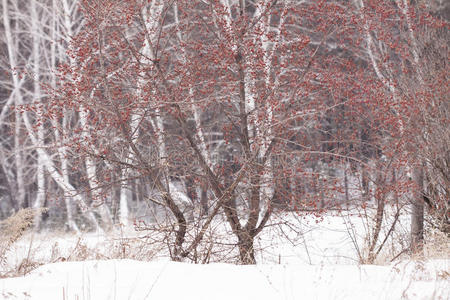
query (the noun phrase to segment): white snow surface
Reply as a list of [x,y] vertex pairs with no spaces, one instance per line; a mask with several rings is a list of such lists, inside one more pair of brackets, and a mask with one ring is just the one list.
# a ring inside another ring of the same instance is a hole
[[181,299],[185,300],[218,299],[256,299],[260,300],[287,299],[433,299],[448,299],[449,283],[438,276],[445,268],[448,272],[448,261],[430,261],[426,263],[412,262],[395,266],[351,265],[265,265],[242,266],[225,264],[214,264],[204,265],[170,262],[146,262],[130,260],[90,261],[58,263],[43,266],[35,270],[25,277],[4,279],[0,281],[0,298],[5,299],[142,299],[162,300]]

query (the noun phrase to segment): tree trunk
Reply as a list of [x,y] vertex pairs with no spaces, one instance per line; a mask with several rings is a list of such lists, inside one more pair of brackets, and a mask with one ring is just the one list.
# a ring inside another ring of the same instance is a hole
[[202,208],[201,215],[203,216],[207,216],[208,214],[209,207],[208,206],[208,200],[207,191],[207,187],[205,186],[206,187],[202,187],[201,194],[200,203],[201,201],[201,210]]
[[72,231],[78,233],[80,233],[80,231],[75,221],[74,216],[74,208],[72,204],[73,204],[73,198],[71,198],[64,190],[64,201],[66,209],[67,217],[66,216],[67,220],[66,222],[68,231]]
[[378,253],[379,252],[375,253],[374,250],[378,240],[382,226],[384,214],[385,202],[385,194],[380,190],[385,183],[381,174],[381,168],[377,168],[377,174],[376,187],[377,191],[375,193],[375,199],[377,204],[377,208],[375,222],[375,226],[371,243],[369,250],[368,259],[368,263],[372,264],[375,260]]
[[[85,165],[88,179],[88,183],[91,191],[92,204],[91,205],[99,214],[103,224],[105,230],[107,231],[111,230],[113,226],[113,222],[111,214],[109,208],[103,198],[102,192],[100,188],[98,183],[99,181],[97,175],[97,167],[95,162],[89,155],[85,159]],[[82,105],[81,110],[79,114],[82,127],[83,127],[82,136],[87,140],[88,140],[90,128],[88,122],[88,115],[86,111]]]
[[[23,150],[23,146],[21,142],[21,136],[23,136],[21,132],[21,118],[20,113],[16,109],[15,118],[15,125],[14,123],[15,128],[14,141],[16,176],[16,182],[17,192],[15,198],[17,205],[18,209],[25,208],[25,189],[24,172],[24,168],[23,163],[24,165]],[[19,107],[20,104],[16,102]]]
[[423,190],[423,170],[422,166],[416,166],[412,171],[412,179],[416,186],[413,193],[412,203],[411,222],[411,249],[413,253],[420,253],[423,248],[424,237],[423,233],[424,219],[424,213]]
[[[73,203],[74,201],[67,189],[61,188],[63,189],[65,206],[66,206],[67,217],[67,221],[68,229],[75,232],[79,233],[80,231],[74,219],[75,212]],[[70,183],[69,174],[69,162],[67,156],[67,150],[65,146],[57,148],[58,155],[61,162],[61,175],[63,182]],[[56,128],[54,132],[55,134],[56,141],[61,143],[63,146],[64,142],[64,131],[66,130],[67,122],[67,113],[65,110],[63,114],[62,128],[63,132],[61,136]],[[52,122],[57,129],[57,125],[55,119]],[[54,181],[61,187],[56,180]]]
[[129,223],[129,214],[128,203],[129,199],[131,201],[132,196],[132,192],[128,186],[127,188],[127,179],[126,181],[127,172],[126,170],[122,170],[122,178],[120,190],[119,217],[120,224],[125,227],[128,227]]
[[367,170],[365,166],[362,166],[361,179],[362,192],[363,198],[363,202],[366,202],[370,200],[369,180],[369,176]]
[[347,164],[344,169],[344,179],[345,197],[345,201],[347,210],[349,209],[350,205],[349,189],[348,182],[348,171]]
[[[42,99],[40,84],[40,68],[41,70],[40,61],[40,34],[39,18],[35,1],[31,2],[30,12],[32,20],[31,24],[33,35],[32,60],[33,60],[33,74],[35,79],[34,83],[34,97],[35,101],[42,101]],[[38,156],[37,161],[37,188],[36,199],[33,205],[34,208],[39,209],[43,207],[45,202],[45,175],[44,162],[41,156]],[[40,145],[44,145],[44,128],[42,124],[38,129],[37,138]],[[41,214],[37,213],[34,218],[34,227],[38,230],[41,220]]]
[[242,232],[239,236],[238,238],[239,242],[239,246],[240,262],[245,265],[253,264],[257,264],[256,263],[254,248],[254,239],[251,235],[246,232]]

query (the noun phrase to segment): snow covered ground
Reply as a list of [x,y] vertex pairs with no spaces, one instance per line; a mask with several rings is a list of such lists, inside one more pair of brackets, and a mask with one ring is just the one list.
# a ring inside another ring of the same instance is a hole
[[[27,235],[12,248],[7,257],[9,266],[18,266],[28,257],[34,261],[53,262],[42,266],[21,277],[0,279],[0,299],[74,300],[131,299],[162,299],[166,300],[207,299],[253,299],[257,300],[276,299],[433,299],[450,299],[450,260],[447,255],[442,259],[414,260],[400,258],[389,264],[388,256],[402,250],[405,227],[409,227],[407,216],[402,217],[396,227],[394,238],[387,243],[385,252],[380,253],[378,265],[359,265],[358,249],[363,253],[367,236],[367,224],[356,214],[345,217],[328,214],[322,220],[311,216],[301,217],[283,216],[273,219],[272,223],[289,221],[291,229],[288,225],[268,227],[256,241],[258,265],[244,266],[220,263],[213,263],[205,265],[169,262],[164,248],[155,249],[155,245],[133,244],[122,235],[104,237],[92,233],[81,236],[46,233]],[[123,249],[127,252],[125,256],[147,261],[108,258],[119,257]],[[87,260],[60,262],[62,260],[71,260],[75,258]]]
[[96,299],[159,299],[163,300],[180,299],[186,300],[217,299],[256,299],[260,300],[293,299],[425,299],[448,299],[449,288],[448,275],[449,268],[448,261],[430,261],[426,263],[409,263],[389,266],[327,265],[267,265],[241,266],[225,264],[214,264],[204,265],[169,262],[145,262],[129,260],[113,260],[103,261],[92,261],[58,263],[42,266],[25,277],[4,279],[0,281],[0,298],[5,299]]

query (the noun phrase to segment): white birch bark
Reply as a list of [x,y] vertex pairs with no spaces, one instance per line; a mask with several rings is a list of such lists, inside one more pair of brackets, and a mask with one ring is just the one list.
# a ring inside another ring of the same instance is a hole
[[[398,101],[397,92],[394,84],[390,78],[386,78],[382,73],[378,63],[376,59],[376,56],[374,52],[374,42],[369,29],[369,25],[362,13],[361,15],[361,20],[363,23],[364,33],[367,47],[367,51],[372,66],[379,80],[388,88],[392,95],[395,103],[399,102]],[[359,0],[359,5],[361,9],[365,9],[364,0]],[[398,114],[397,110],[395,114]],[[402,127],[403,129],[403,124]]]
[[[63,121],[61,127],[54,118],[51,121],[54,128],[55,128],[54,133],[57,146],[57,152],[59,160],[61,163],[60,171],[63,182],[70,183],[69,174],[69,162],[67,156],[67,150],[65,145],[64,137],[63,139],[64,134],[60,135],[59,128],[65,131],[67,124],[67,119],[64,113]],[[73,199],[68,191],[63,188],[64,197],[64,201],[66,209],[67,217],[67,224],[69,229],[77,233],[81,232],[80,231],[74,219]]]
[[[15,120],[14,124],[15,128],[14,137],[14,152],[16,173],[17,189],[17,194],[15,198],[17,205],[19,209],[24,207],[25,203],[25,193],[24,170],[24,159],[22,151],[22,147],[21,138],[23,132],[21,131],[22,125],[22,117],[19,111],[17,109],[15,112]],[[18,97],[20,97],[20,93],[16,93],[16,100],[15,102],[18,106]]]
[[[129,211],[128,204],[132,199],[132,192],[128,185],[129,185],[128,178],[132,171],[127,168],[121,169],[120,182],[121,182],[119,200],[119,220],[120,224],[126,228],[130,225],[129,222]],[[132,143],[135,143],[139,134],[139,130],[138,126],[142,118],[134,111],[131,115],[130,127],[131,139]],[[131,164],[133,159],[132,150],[130,145],[127,151],[125,160],[126,164]]]
[[[104,202],[98,182],[96,167],[94,160],[88,155],[85,159],[85,164],[92,200],[92,207],[97,210],[103,222],[103,224],[106,230],[112,229],[113,224],[111,214],[105,202]],[[79,115],[82,128],[82,137],[89,138],[89,126],[87,122],[87,113],[82,105]]]
[[[42,97],[40,83],[40,73],[41,69],[40,58],[40,35],[39,16],[35,1],[32,1],[30,6],[31,28],[31,33],[33,41],[32,52],[32,58],[34,82],[34,101],[38,102],[42,101]],[[44,163],[42,157],[38,154],[37,163],[37,192],[36,199],[33,205],[34,208],[39,209],[44,206],[45,198],[45,176]],[[39,144],[44,145],[44,127],[42,123],[37,129],[37,139]],[[35,228],[38,228],[40,223],[41,218],[40,214],[36,214],[34,221]],[[40,114],[37,118],[41,118]]]
[[407,29],[411,43],[411,51],[413,55],[413,60],[415,64],[416,70],[416,72],[419,78],[420,83],[423,84],[424,82],[422,75],[418,66],[419,62],[419,54],[418,50],[417,41],[415,37],[414,31],[410,14],[409,13],[409,5],[408,0],[402,0],[402,4],[399,0],[395,0],[395,1],[397,5],[400,9],[406,20],[407,25]]
[[0,113],[0,124],[3,124],[8,113],[8,111],[10,111],[12,106],[14,105],[15,97],[16,90],[21,89],[25,80],[24,76],[23,78],[19,79],[19,83],[18,81],[17,86],[15,84],[6,102],[3,106]]
[[[54,132],[56,143],[60,145],[57,148],[57,152],[61,166],[60,170],[64,181],[69,183],[69,176],[67,152],[64,139],[67,122],[67,114],[64,110],[62,123],[60,126],[54,118],[51,119],[52,125],[54,129]],[[58,50],[56,46],[58,37],[60,36],[58,20],[59,13],[58,9],[57,2],[53,0],[52,7],[51,38],[52,42],[50,48],[50,58],[51,70],[56,70],[56,62],[58,54],[56,53],[62,53],[61,56],[64,56],[63,52],[65,51],[60,43],[58,43]],[[73,200],[67,192],[68,191],[63,190],[64,196],[64,200],[67,216],[67,224],[69,229],[79,234],[80,231],[74,219]],[[57,88],[56,77],[54,72],[51,72],[51,83],[53,88]],[[60,134],[60,128],[63,135]]]
[[126,228],[129,226],[129,213],[128,202],[131,201],[132,195],[131,191],[129,188],[127,183],[128,173],[126,169],[125,169],[121,171],[121,182],[119,204],[119,220],[120,224]]
[[[17,201],[17,206],[20,208],[24,207],[25,197],[24,166],[24,162],[21,139],[22,117],[19,111],[15,110],[14,151],[14,155],[16,171],[17,190],[17,194],[15,198]],[[16,71],[17,66],[16,59],[16,49],[13,49],[15,43],[12,36],[12,32],[10,24],[10,14],[7,0],[2,0],[3,12],[3,22],[4,28],[10,67],[12,71],[12,75],[14,90],[14,102],[16,105],[20,105],[20,82],[19,77]]]
[[[126,228],[130,225],[129,218],[129,213],[128,204],[132,199],[132,192],[129,186],[128,178],[131,173],[131,169],[125,168],[121,170],[120,181],[121,182],[119,200],[119,220],[120,224]],[[141,117],[135,110],[131,114],[130,127],[131,141],[135,144],[139,135],[139,125],[143,118],[145,114],[143,112]],[[127,165],[132,163],[133,159],[133,152],[130,145],[125,155],[126,155],[125,162]],[[140,86],[137,93],[142,93],[142,87]]]
[[[278,47],[281,37],[281,31],[286,19],[287,6],[286,3],[280,16],[280,20],[277,28],[276,29],[276,37],[272,43],[270,42],[269,35],[271,28],[271,20],[269,16],[262,18],[263,32],[264,34],[260,37],[263,50],[264,73],[266,90],[269,90],[271,85],[271,77],[273,56]],[[257,130],[258,138],[262,140],[261,143],[260,158],[264,157],[271,141],[273,138],[272,128],[273,118],[273,107],[267,101],[263,103],[265,112],[265,117],[262,122],[262,128]],[[274,179],[273,168],[271,159],[268,159],[264,166],[262,181],[262,187],[260,191],[260,199],[267,201],[273,197],[274,191],[273,181]],[[258,5],[255,17],[259,18],[261,13],[263,13],[263,8],[268,6],[270,0],[265,0],[262,5]],[[271,88],[276,88],[278,81],[276,77],[274,86]],[[273,46],[270,48],[270,43]]]

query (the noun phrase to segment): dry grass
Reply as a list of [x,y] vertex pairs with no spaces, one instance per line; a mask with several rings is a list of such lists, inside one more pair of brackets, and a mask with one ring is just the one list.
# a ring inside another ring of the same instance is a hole
[[[0,265],[5,264],[6,259],[6,255],[11,246],[21,238],[33,224],[34,219],[45,211],[45,209],[40,209],[26,208],[20,210],[0,223]],[[25,274],[40,265],[32,261],[28,257],[23,259],[21,263],[17,266],[15,270],[10,270],[0,273],[0,277],[6,276],[10,276],[11,273],[20,274]]]
[[16,232],[19,229],[14,224],[23,224],[22,230],[14,234],[2,236],[2,255],[3,261],[0,270],[0,278],[21,276],[26,274],[38,267],[45,264],[70,261],[102,260],[117,259],[130,259],[146,261],[153,259],[162,251],[155,246],[148,243],[133,231],[125,232],[116,230],[105,236],[92,233],[87,233],[74,235],[66,232],[52,231],[35,232],[26,229],[33,226],[32,221],[34,217],[32,213],[28,212],[25,214],[22,213],[18,216],[14,215],[9,222],[2,225],[2,230],[6,231],[12,226]]
[[9,249],[26,231],[33,223],[33,220],[36,214],[35,210],[28,208],[19,210],[19,211],[0,223],[0,237],[1,235],[0,244],[0,262],[4,262],[5,257],[6,253]]
[[450,239],[447,234],[439,230],[435,229],[431,229],[426,232],[425,237],[425,243],[423,251],[424,257],[430,259],[434,258],[439,259],[450,259]]

